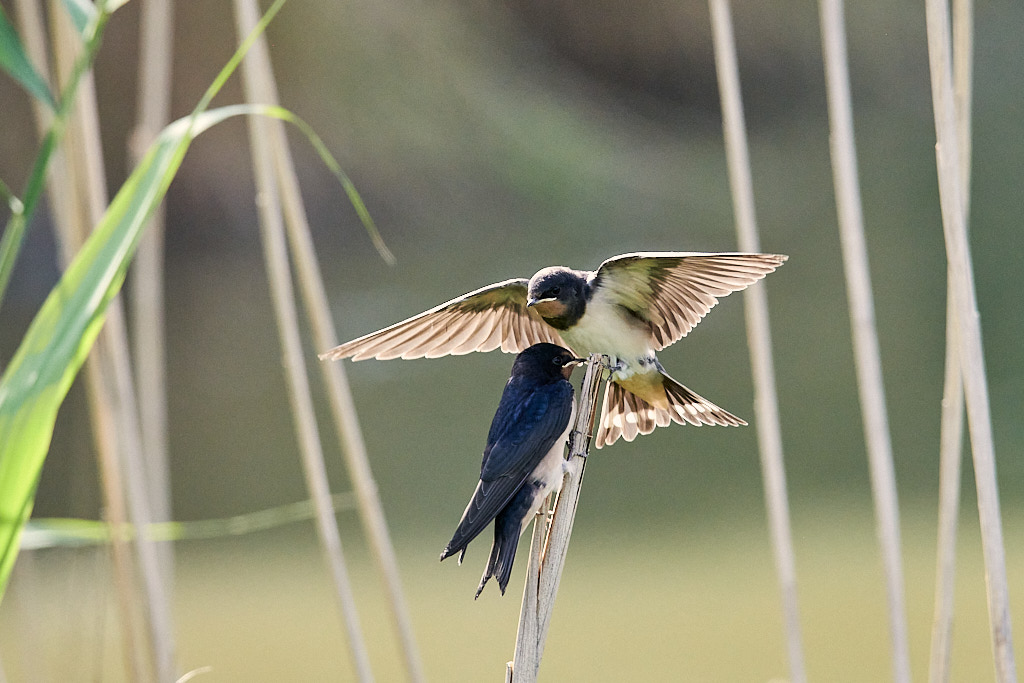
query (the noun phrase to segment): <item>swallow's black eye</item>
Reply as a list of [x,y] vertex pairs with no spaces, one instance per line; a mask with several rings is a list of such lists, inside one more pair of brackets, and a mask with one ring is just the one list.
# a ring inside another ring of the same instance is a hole
[[558,287],[554,287],[550,290],[550,294],[554,296],[558,296],[560,292],[560,288]]

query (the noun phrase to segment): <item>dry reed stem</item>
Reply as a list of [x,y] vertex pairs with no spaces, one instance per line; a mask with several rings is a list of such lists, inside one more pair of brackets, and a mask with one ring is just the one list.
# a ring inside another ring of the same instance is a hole
[[[791,682],[798,683],[807,681],[800,625],[795,563],[773,361],[767,300],[764,283],[744,291],[745,316],[755,395],[754,405],[764,490],[775,564],[780,588],[784,627]],[[749,156],[743,111],[734,33],[728,0],[709,0],[717,72],[722,105],[724,135],[739,247],[741,251],[760,252]]]
[[[70,120],[66,143],[53,158],[47,172],[48,196],[55,217],[62,262],[68,264],[84,239],[96,216],[102,213],[106,197],[95,110],[95,95],[91,78],[84,78],[80,88],[80,97],[74,117]],[[98,348],[111,344],[110,331],[105,327],[97,341],[97,350],[86,360],[85,377],[104,493],[106,518],[116,524],[125,524],[128,517],[118,453],[123,429],[118,423],[116,388],[109,383],[112,373]],[[126,542],[118,538],[112,545],[114,576],[120,614],[126,670],[133,680],[152,680],[157,676],[146,659],[156,646],[143,647],[138,646],[141,616],[139,610],[155,599],[150,593],[139,600],[136,596],[134,569]],[[43,74],[49,73],[39,3],[19,2],[19,18],[27,49]],[[77,34],[70,26],[63,9],[53,2],[51,8],[58,73],[67,73],[76,53],[72,47],[80,43]],[[36,105],[36,122],[41,137],[52,122],[51,113]],[[161,628],[150,622],[149,637],[141,637],[142,641],[151,641]],[[144,546],[137,546],[141,559],[146,553]],[[82,143],[75,143],[84,138],[87,152],[81,153]],[[114,317],[120,308],[111,306]]]
[[1004,683],[1016,680],[1005,558],[999,503],[992,429],[979,317],[967,234],[963,171],[953,81],[953,68],[951,56],[949,8],[945,0],[926,0],[926,13],[929,62],[936,133],[936,155],[941,211],[949,273],[955,307],[957,357],[961,365],[977,492],[993,653],[997,680]]
[[[962,368],[957,353],[956,333],[957,328],[955,298],[951,274],[947,272],[947,309],[944,384],[941,414],[939,508],[934,611],[930,650],[929,679],[930,683],[944,683],[950,679],[950,672],[955,590],[956,550],[960,500],[964,405]],[[953,43],[954,95],[957,113],[957,129],[961,164],[961,191],[965,228],[969,223],[971,156],[971,117],[973,54],[973,0],[953,0]]]
[[[129,521],[141,530],[152,521],[131,368],[129,348],[122,301],[119,296],[110,305],[105,323],[97,339],[93,352],[99,359],[102,398],[97,407],[100,412],[107,412],[114,432],[111,452],[120,466]],[[81,80],[68,131],[69,167],[71,184],[82,190],[72,223],[64,227],[62,238],[76,253],[93,227],[101,220],[107,204],[107,194],[94,79],[90,71]],[[134,543],[143,593],[141,602],[146,621],[149,651],[152,657],[152,677],[162,683],[175,681],[174,642],[170,605],[165,589],[169,581],[161,572],[154,542],[143,534],[137,534]],[[58,59],[66,74],[77,54],[69,46],[76,45],[78,37],[63,12],[55,25],[58,32],[54,45]]]
[[581,388],[575,422],[570,434],[566,473],[555,503],[550,525],[546,524],[545,515],[539,514],[535,519],[528,570],[521,610],[513,661],[506,664],[506,682],[523,683],[536,681],[557,593],[565,563],[595,421],[598,396],[605,364],[604,357],[598,354],[591,354]]
[[831,153],[840,233],[850,310],[859,393],[875,509],[877,531],[886,579],[894,681],[906,683],[911,680],[900,537],[898,503],[878,341],[873,305],[857,168],[842,0],[820,0],[820,13],[831,136]]
[[[367,648],[361,630],[333,507],[303,354],[288,258],[285,232],[271,146],[269,142],[270,121],[252,116],[248,121],[264,253],[288,386],[288,396],[295,422],[305,480],[316,510],[316,524],[324,556],[330,570],[356,673],[360,681],[373,681]],[[247,101],[255,101],[254,85],[270,77],[250,53],[241,63]],[[244,17],[256,9],[245,0],[235,0],[237,29],[240,36],[248,35],[252,27],[246,27]],[[265,43],[256,43],[254,49],[259,50]]]
[[956,312],[950,280],[947,291],[946,348],[943,395],[941,405],[939,480],[939,498],[934,609],[930,648],[929,679],[930,683],[943,683],[949,680],[955,589],[956,549],[960,499],[964,401],[961,363],[957,355],[956,334]]
[[[172,520],[171,483],[168,447],[163,248],[165,208],[162,203],[153,213],[139,243],[132,266],[132,279],[129,300],[131,315],[136,394],[138,398],[139,423],[147,486],[154,521]],[[171,75],[173,20],[173,3],[169,0],[145,0],[140,7],[139,61],[136,124],[128,141],[128,149],[132,164],[136,166],[158,134],[170,122]],[[157,548],[163,574],[167,581],[165,589],[170,601],[174,582],[173,543],[159,543]]]
[[[370,465],[343,363],[320,363],[335,426],[357,501],[360,519],[388,595],[393,621],[401,642],[404,661],[410,680],[417,682],[426,680],[400,578],[397,560]],[[320,269],[283,124],[268,120],[269,140],[280,190],[289,243],[305,310],[310,323],[315,347],[321,349],[333,348],[338,342]],[[265,104],[278,105],[278,97],[265,39],[261,35],[247,57],[255,61],[266,78],[252,84],[256,100]],[[257,18],[255,3],[246,2],[240,20],[246,29],[254,25]]]

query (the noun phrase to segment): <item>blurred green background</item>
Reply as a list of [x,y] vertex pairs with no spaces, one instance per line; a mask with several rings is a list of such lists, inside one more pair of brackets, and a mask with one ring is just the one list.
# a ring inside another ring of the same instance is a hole
[[[355,182],[399,263],[391,269],[377,257],[339,187],[301,138],[294,138],[302,182],[342,340],[377,329],[477,287],[557,263],[591,269],[611,255],[638,250],[734,250],[735,241],[706,5],[700,2],[399,1],[390,3],[293,2],[268,30],[283,103],[314,125]],[[890,676],[884,589],[876,543],[833,198],[817,10],[813,3],[738,3],[734,10],[762,247],[791,259],[767,281],[795,540],[807,666],[813,680],[874,681]],[[786,676],[778,594],[765,521],[755,431],[674,426],[597,452],[589,463],[569,559],[541,672],[541,680],[767,680]],[[239,514],[305,498],[259,246],[245,126],[238,122],[214,128],[195,144],[168,196],[167,299],[174,517],[187,520]],[[903,526],[912,664],[918,678],[926,672],[933,589],[939,417],[944,347],[945,267],[935,170],[923,5],[873,1],[851,4],[847,18],[860,175]],[[496,353],[442,359],[347,364],[373,466],[395,541],[422,654],[431,680],[499,680],[512,653],[526,545],[505,598],[492,587],[473,602],[490,535],[473,544],[463,567],[436,561],[475,485],[481,448],[512,359]],[[1024,421],[1024,310],[1019,304],[1024,245],[1022,226],[1024,6],[998,1],[977,6],[971,238],[988,373],[1012,595],[1019,621],[1024,605]],[[181,669],[212,665],[208,680],[331,680],[352,675],[311,524],[247,537],[178,544],[176,611]],[[18,570],[0,615],[0,656],[11,680],[117,680],[122,674],[104,555],[94,550],[35,552],[31,579]],[[727,297],[689,337],[659,355],[673,377],[750,421],[752,391],[740,296]],[[84,394],[76,385],[62,411],[39,491],[35,516],[99,516],[100,497]],[[137,7],[131,2],[113,17],[96,69],[110,185],[116,187],[126,175],[125,137],[133,124]],[[985,680],[992,672],[970,461],[965,465],[954,680]],[[207,1],[177,7],[174,114],[187,113],[233,49],[231,8]],[[58,272],[46,212],[34,223],[0,321],[0,362],[7,361]],[[353,513],[339,516],[379,679],[402,675],[389,620]],[[9,80],[1,81],[0,178],[20,188],[35,148],[28,101]],[[349,488],[336,445],[327,437],[333,489]],[[236,83],[219,103],[241,98]]]

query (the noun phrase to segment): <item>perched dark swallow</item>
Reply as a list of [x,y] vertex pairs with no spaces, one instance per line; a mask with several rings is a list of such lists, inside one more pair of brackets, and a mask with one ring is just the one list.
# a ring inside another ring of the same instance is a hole
[[788,257],[783,255],[744,253],[644,252],[617,256],[604,261],[596,271],[579,271],[560,266],[541,269],[530,279],[511,279],[473,291],[404,321],[336,347],[320,358],[352,360],[432,357],[498,349],[516,353],[539,341],[565,346],[578,356],[598,353],[610,356],[614,367],[605,396],[596,446],[611,445],[621,436],[628,441],[668,424],[743,425],[747,423],[668,377],[655,353],[682,338],[718,303],[718,298],[743,289],[778,268]]
[[493,519],[494,523],[494,541],[476,596],[480,594],[489,579],[494,576],[503,595],[509,580],[520,535],[548,495],[561,487],[564,471],[563,448],[570,430],[574,409],[573,388],[568,380],[575,365],[582,362],[566,349],[549,343],[541,343],[529,347],[517,356],[490,428],[482,462],[480,480],[452,538],[441,554],[441,561],[459,552],[460,565],[467,547]]

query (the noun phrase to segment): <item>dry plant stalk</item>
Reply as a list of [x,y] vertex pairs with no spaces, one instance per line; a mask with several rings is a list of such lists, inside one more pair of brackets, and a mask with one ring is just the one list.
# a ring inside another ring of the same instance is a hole
[[[413,629],[398,570],[398,564],[369,462],[343,363],[320,363],[336,428],[355,493],[361,522],[386,588],[408,675],[413,682],[425,681],[425,675],[414,637]],[[266,127],[278,185],[280,190],[288,239],[300,289],[317,348],[333,348],[338,342],[330,312],[326,291],[320,271],[294,167],[282,123],[269,120]],[[265,39],[262,35],[247,58],[258,64],[261,77],[250,85],[261,103],[278,105],[277,92]],[[258,16],[257,4],[249,0],[237,3],[239,20],[245,31],[254,26]]]
[[598,396],[605,364],[604,357],[593,353],[589,358],[581,389],[575,422],[570,434],[569,449],[566,457],[568,469],[553,509],[551,524],[547,524],[545,505],[535,517],[529,564],[520,617],[513,661],[506,664],[506,682],[524,683],[536,680],[562,572],[564,568],[596,415]]
[[279,199],[266,140],[265,121],[250,119],[250,138],[258,196],[257,203],[266,264],[288,386],[288,394],[295,423],[306,484],[316,509],[316,524],[323,552],[330,571],[348,637],[349,647],[360,682],[373,680],[368,654],[359,624],[353,592],[344,559],[341,541],[331,502],[331,497],[300,340]]
[[[270,142],[273,129],[272,121],[251,117],[248,122],[252,157],[257,188],[261,235],[288,386],[288,395],[294,419],[306,484],[316,511],[316,524],[325,560],[330,571],[347,636],[349,649],[358,679],[365,682],[374,680],[368,652],[359,622],[354,595],[345,562],[333,506],[300,337],[278,181],[275,172],[274,150]],[[260,100],[273,82],[265,38],[261,36],[242,63],[244,88],[248,102]],[[248,35],[258,21],[259,11],[252,0],[235,0],[236,20],[240,37]]]
[[969,245],[967,237],[965,183],[953,83],[949,9],[946,0],[926,0],[926,13],[929,62],[937,144],[936,155],[941,211],[951,292],[955,308],[955,336],[958,358],[962,373],[977,493],[993,654],[997,680],[1004,683],[1016,680],[1005,556],[998,492],[991,418],[978,310]]
[[894,680],[898,683],[909,683],[911,678],[899,524],[899,511],[876,324],[874,313],[858,175],[842,0],[820,0],[820,11],[830,126],[831,154],[840,234],[850,311],[856,369],[878,536],[886,579]]
[[[164,227],[165,209],[163,203],[153,213],[138,246],[132,267],[132,283],[129,299],[132,327],[133,357],[143,461],[154,522],[172,520],[171,481],[168,447],[164,285]],[[131,163],[136,166],[159,133],[170,121],[172,43],[174,21],[172,0],[146,0],[140,8],[139,67],[136,124],[127,142]],[[174,545],[163,541],[157,547],[169,601],[172,594],[174,569]]]
[[[962,369],[957,349],[957,317],[952,275],[947,269],[947,299],[946,348],[940,434],[939,507],[936,560],[936,579],[930,652],[929,679],[930,683],[944,683],[950,679],[950,671],[955,589],[957,530],[960,507],[960,497],[964,404]],[[973,60],[973,0],[953,0],[954,95],[956,104],[958,141],[960,146],[961,188],[965,229],[968,224],[970,196],[972,72]]]
[[[120,299],[111,304],[107,320],[86,363],[85,375],[103,488],[106,518],[114,525],[124,525],[128,520],[141,527],[150,521],[141,466],[141,456],[126,334]],[[88,75],[82,79],[64,145],[50,166],[47,179],[49,200],[53,208],[63,264],[69,263],[104,210],[107,198],[93,79]],[[136,589],[135,571],[126,541],[116,534],[111,547],[123,639],[126,670],[133,680],[174,681],[175,675],[170,609],[152,542],[140,535],[135,542],[143,590]],[[62,7],[51,5],[54,35],[53,42],[58,74],[69,72],[80,40]],[[43,73],[47,73],[46,50],[38,4],[25,2],[18,6],[27,46]],[[37,127],[43,132],[50,124],[49,112],[36,107]],[[142,620],[146,623],[145,635],[140,635]]]
[[[764,285],[746,289],[743,296],[755,396],[756,425],[766,505],[773,551],[780,590],[790,678],[793,683],[806,682],[806,674],[799,617],[795,562],[772,351],[767,299]],[[739,247],[741,251],[760,252],[753,188],[741,94],[734,33],[728,0],[709,0],[716,64],[722,107],[724,135]]]

